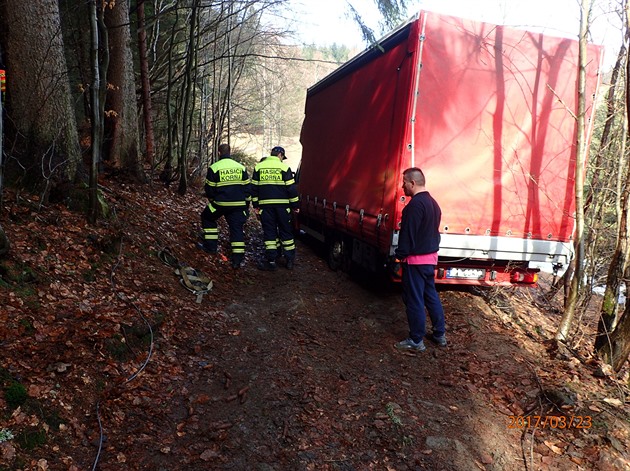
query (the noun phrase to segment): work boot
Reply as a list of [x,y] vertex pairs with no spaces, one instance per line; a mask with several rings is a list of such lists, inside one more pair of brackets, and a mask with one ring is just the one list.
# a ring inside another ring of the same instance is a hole
[[285,265],[288,270],[293,270],[294,266],[294,260],[290,259],[287,259],[286,264],[287,265]]
[[212,255],[216,255],[217,254],[217,250],[215,248],[214,250],[210,248],[202,243],[197,243],[197,248],[204,251],[205,252]]
[[265,261],[264,262],[260,262],[257,266],[258,269],[264,271],[275,271],[277,270],[277,266],[275,262]]

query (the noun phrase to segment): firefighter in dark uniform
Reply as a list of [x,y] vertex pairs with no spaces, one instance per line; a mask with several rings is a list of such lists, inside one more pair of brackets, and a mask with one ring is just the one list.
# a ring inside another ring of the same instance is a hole
[[295,243],[292,226],[292,212],[297,212],[299,199],[293,172],[287,164],[282,161],[286,158],[284,148],[278,146],[271,149],[271,155],[257,164],[252,175],[252,203],[258,212],[261,222],[265,247],[265,261],[259,264],[257,268],[270,271],[276,270],[276,258],[278,254],[277,239],[279,237],[286,261],[286,268],[293,269],[295,259]]
[[229,227],[231,248],[231,255],[232,267],[236,269],[243,266],[245,250],[245,241],[243,228],[248,216],[248,207],[251,200],[251,183],[246,168],[230,157],[230,148],[228,144],[222,144],[218,146],[219,160],[209,167],[205,182],[204,189],[209,202],[201,214],[201,222],[203,230],[203,243],[199,244],[200,248],[209,253],[216,254],[218,247],[218,227],[217,222],[220,217],[224,217]]

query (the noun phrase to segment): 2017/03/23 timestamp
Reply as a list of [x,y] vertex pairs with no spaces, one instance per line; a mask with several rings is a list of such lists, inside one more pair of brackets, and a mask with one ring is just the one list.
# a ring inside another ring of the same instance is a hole
[[592,416],[578,416],[546,415],[542,416],[534,415],[523,416],[517,415],[509,415],[508,428],[514,429],[535,428],[566,429],[574,428],[577,429],[587,429],[592,427]]

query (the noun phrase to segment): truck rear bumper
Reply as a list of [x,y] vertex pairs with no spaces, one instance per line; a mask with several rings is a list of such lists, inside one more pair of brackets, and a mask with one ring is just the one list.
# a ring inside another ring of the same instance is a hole
[[440,249],[438,253],[440,257],[447,257],[457,259],[465,259],[499,261],[504,260],[528,262],[546,262],[554,265],[567,266],[573,257],[573,245],[570,241],[564,242],[560,241],[510,237],[442,234],[441,238]]

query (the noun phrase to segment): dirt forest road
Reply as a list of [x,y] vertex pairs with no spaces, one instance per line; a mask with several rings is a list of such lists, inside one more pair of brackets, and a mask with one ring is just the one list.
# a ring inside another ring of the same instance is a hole
[[[234,271],[224,256],[212,257],[197,249],[199,198],[134,192],[122,186],[110,194],[119,219],[88,227],[81,215],[56,206],[38,216],[38,227],[46,227],[45,237],[32,229],[30,206],[16,203],[11,206],[12,224],[3,224],[15,245],[2,263],[3,279],[8,280],[0,291],[0,340],[5,350],[0,377],[5,388],[20,382],[29,395],[27,401],[10,409],[7,390],[0,395],[1,429],[11,430],[17,438],[0,443],[0,470],[47,471],[174,471],[239,471],[576,470],[626,470],[629,433],[627,407],[616,397],[625,386],[620,380],[595,376],[597,366],[583,350],[580,358],[548,347],[560,314],[536,308],[531,291],[503,291],[501,310],[473,290],[443,291],[449,346],[441,349],[429,343],[425,352],[416,355],[397,352],[392,345],[407,335],[407,325],[399,287],[330,270],[314,246],[299,239],[297,263],[292,271],[261,272],[254,267],[263,247],[255,220],[248,222],[246,267]],[[179,283],[179,277],[155,255],[167,245],[180,261],[206,273],[215,286],[200,302]],[[523,427],[524,417],[541,418],[540,425]],[[221,227],[221,241],[226,242],[226,227]]]
[[[508,428],[508,411],[500,412],[486,388],[474,385],[490,377],[505,383],[531,377],[522,354],[509,336],[494,333],[481,300],[466,292],[443,293],[451,345],[444,350],[432,345],[421,355],[403,354],[393,350],[393,344],[407,335],[406,321],[398,287],[369,286],[338,272],[332,272],[310,247],[300,243],[298,261],[293,271],[259,272],[250,263],[229,283],[219,281],[194,324],[180,326],[169,339],[174,351],[165,353],[181,368],[177,385],[165,381],[165,391],[152,391],[152,395],[170,398],[160,419],[153,413],[137,418],[139,430],[154,430],[161,435],[147,441],[148,451],[139,456],[133,443],[124,451],[127,463],[145,463],[141,469],[181,470],[412,470],[416,469],[455,470],[488,469],[500,470],[523,469],[520,432]],[[215,305],[213,299],[228,300],[224,305]],[[483,369],[472,371],[481,362]]]

